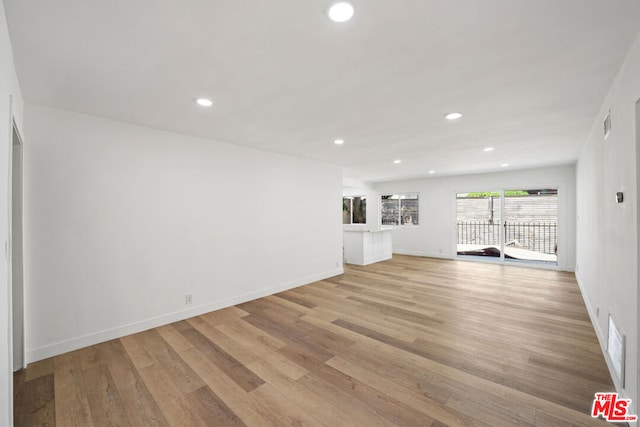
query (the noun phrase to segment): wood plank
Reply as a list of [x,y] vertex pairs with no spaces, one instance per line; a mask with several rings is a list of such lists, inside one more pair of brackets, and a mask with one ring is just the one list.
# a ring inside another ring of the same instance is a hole
[[241,387],[248,392],[263,384],[265,382],[217,345],[211,341],[205,336],[186,322],[181,322],[183,325],[182,333],[189,342],[212,363],[218,365],[221,369]]
[[310,355],[323,361],[330,359],[334,354],[310,342],[305,339],[306,335],[314,330],[311,324],[298,319],[293,321],[284,317],[280,318],[274,314],[272,319],[260,316],[251,315],[244,318],[245,321],[287,343],[283,349],[293,345],[300,347],[307,348]]
[[119,339],[100,345],[100,355],[109,368],[115,387],[119,390],[125,410],[131,426],[148,427],[164,427],[170,425],[147,387]]
[[265,380],[278,391],[307,412],[315,419],[320,420],[324,420],[326,425],[335,426],[353,426],[359,423],[348,413],[341,410],[333,404],[323,399],[318,399],[317,394],[306,388],[298,382],[280,373],[279,369],[269,365],[263,361],[259,360],[250,364],[249,368]]
[[233,306],[205,314],[200,317],[212,324],[215,325],[229,321],[234,321],[250,314],[237,306]]
[[28,382],[29,381],[45,376],[54,374],[54,358],[49,358],[29,364],[29,369],[21,371],[25,374],[24,380]]
[[271,409],[272,413],[277,419],[277,425],[290,426],[303,426],[320,427],[325,425],[312,417],[289,398],[278,391],[269,384],[267,383],[251,391],[250,394],[264,406]]
[[[218,329],[227,336],[240,344],[250,352],[256,356],[256,361],[263,360],[275,367],[284,374],[293,379],[297,379],[309,372],[295,363],[268,345],[259,340],[254,339],[252,336],[244,333],[246,329],[242,329],[241,322],[231,324],[224,324],[218,325]],[[257,357],[259,354],[260,358]]]
[[154,366],[148,366],[138,370],[138,371],[168,422],[173,426],[185,425],[194,426],[207,426],[207,421],[200,418],[199,412],[189,401],[177,385],[173,384],[171,377],[165,373],[165,369],[157,368]]
[[126,350],[128,355],[137,369],[141,369],[145,367],[153,366],[155,362],[154,359],[147,351],[140,340],[140,334],[133,335],[122,337],[120,340]]
[[[366,404],[352,395],[349,390],[344,389],[338,385],[332,383],[310,373],[297,380],[299,384],[316,395],[318,399],[328,402],[343,412],[348,413],[350,417],[356,420],[359,425],[366,426],[370,426],[381,427],[390,425],[390,420],[382,415],[382,409],[378,407],[373,407]],[[427,423],[418,425],[429,425]]]
[[123,402],[118,389],[116,388],[107,365],[101,363],[93,365],[89,368],[83,371],[88,400],[91,411],[91,418],[94,424],[108,426],[119,426],[130,425]]
[[287,343],[267,333],[263,330],[243,320],[237,320],[239,321],[229,322],[217,326],[221,327],[226,326],[238,331],[238,333],[245,337],[250,341],[256,344],[276,350],[286,346]]
[[423,425],[432,422],[430,418],[408,406],[395,396],[380,392],[365,382],[360,381],[330,366],[323,361],[315,358],[305,348],[292,345],[281,350],[287,353],[289,357],[310,371],[311,373],[302,378],[307,378],[312,375],[332,384],[337,385],[339,389],[345,390],[360,403],[350,405],[352,409],[358,405],[368,406],[373,408],[390,422],[400,425]]
[[92,418],[87,392],[84,382],[84,376],[82,371],[80,358],[78,352],[72,352],[57,356],[54,360],[54,381],[56,416],[56,425],[60,427],[70,426],[79,427],[94,425]]
[[247,426],[208,386],[204,386],[188,394],[188,399],[198,412],[201,419],[206,420],[209,425],[220,426],[227,426],[231,427],[236,426]]
[[162,337],[174,350],[179,352],[188,350],[193,348],[193,346],[172,324],[168,325],[162,326],[156,329]]
[[287,300],[293,303],[310,309],[315,307],[317,305],[313,303],[304,298],[298,297],[291,293],[287,292],[281,292],[283,293],[275,294],[275,296]]
[[46,369],[41,365],[36,368],[36,372],[30,376],[31,380],[26,380],[26,371],[22,370],[14,375],[14,426],[51,426],[55,425],[55,401],[54,378],[53,371],[49,374],[43,374]]
[[149,330],[139,334],[140,342],[155,361],[153,366],[162,371],[179,389],[185,395],[205,385],[201,378],[184,362],[176,352],[161,336],[157,330]]
[[258,427],[268,425],[277,425],[275,420],[269,410],[256,401],[231,378],[215,364],[209,362],[208,358],[197,350],[193,349],[187,351],[181,352],[181,356],[200,376],[210,388],[246,425]]
[[489,426],[492,424],[487,424],[475,418],[465,416],[457,411],[449,410],[442,404],[425,396],[414,393],[409,389],[403,387],[392,381],[386,380],[382,376],[361,367],[337,355],[326,364],[353,378],[357,379],[382,393],[391,393],[397,399],[416,411],[422,413],[425,418],[434,419],[449,425],[462,425]]
[[316,307],[310,316],[303,316],[301,319],[308,321],[309,318],[324,318],[333,317],[332,321],[341,321],[348,322],[352,324],[374,329],[376,331],[389,336],[409,343],[414,341],[417,337],[421,335],[417,329],[408,328],[389,321],[387,318],[378,318],[374,315],[360,311],[355,314],[351,314],[324,307]]
[[308,307],[302,304],[297,303],[287,298],[285,294],[280,293],[280,294],[273,295],[265,297],[264,300],[270,303],[281,306],[286,309],[296,312],[298,317],[302,316],[306,314],[310,311],[312,307]]
[[241,364],[246,366],[256,360],[257,356],[223,333],[221,331],[218,327],[225,325],[225,323],[221,323],[216,327],[201,318],[193,318],[186,321],[191,325],[191,326],[226,353]]

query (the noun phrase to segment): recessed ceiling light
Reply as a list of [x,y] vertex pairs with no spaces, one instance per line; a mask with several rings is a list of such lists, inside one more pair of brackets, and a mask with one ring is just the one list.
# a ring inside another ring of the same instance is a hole
[[487,147],[482,150],[485,152],[489,152],[494,151],[494,148],[492,147]]
[[462,116],[462,114],[458,112],[453,112],[445,115],[445,118],[448,120],[456,120],[461,118]]
[[395,164],[399,164],[403,161],[396,159],[398,160],[394,160],[393,163]]
[[508,163],[505,163],[501,164],[501,167],[507,167],[510,165]]
[[330,6],[328,10],[328,15],[331,20],[338,23],[342,22],[346,22],[352,18],[354,13],[354,9],[353,5],[347,2],[337,2]]
[[342,139],[335,139],[333,144],[340,145],[344,144],[344,140]]
[[431,170],[427,173],[431,174],[435,174],[435,171],[433,170]]
[[196,101],[196,102],[199,106],[206,107],[210,107],[213,105],[213,101],[211,99],[205,98],[198,98]]

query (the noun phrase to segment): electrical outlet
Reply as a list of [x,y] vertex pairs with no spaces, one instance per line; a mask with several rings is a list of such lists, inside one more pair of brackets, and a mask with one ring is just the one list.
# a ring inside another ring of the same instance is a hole
[[192,303],[192,294],[186,294],[185,297],[185,304],[187,305],[191,305]]

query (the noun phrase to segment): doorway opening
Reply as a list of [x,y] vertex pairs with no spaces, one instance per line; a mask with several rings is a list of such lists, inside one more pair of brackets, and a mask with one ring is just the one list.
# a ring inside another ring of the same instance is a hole
[[25,367],[24,309],[23,250],[23,148],[21,139],[15,123],[13,123],[11,150],[11,183],[10,187],[11,191],[10,198],[11,207],[10,214],[11,221],[10,226],[10,261],[12,294],[12,325],[13,347],[13,370],[17,371]]
[[558,202],[557,189],[529,189],[525,190],[502,190],[482,192],[457,193],[456,200],[457,255],[464,258],[491,259],[503,262],[548,265],[557,265],[558,239]]

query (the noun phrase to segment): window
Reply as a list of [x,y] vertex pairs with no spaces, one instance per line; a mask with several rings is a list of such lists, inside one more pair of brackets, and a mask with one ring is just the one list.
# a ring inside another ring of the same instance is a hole
[[381,195],[381,225],[419,225],[419,202],[417,192],[410,194]]
[[347,197],[343,197],[343,224],[366,224],[366,196],[349,196]]

